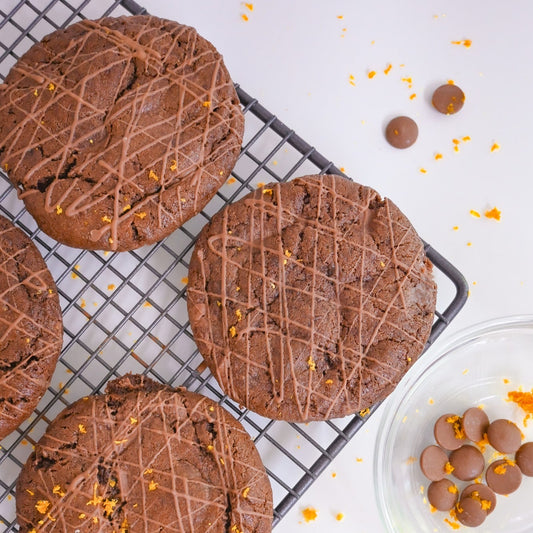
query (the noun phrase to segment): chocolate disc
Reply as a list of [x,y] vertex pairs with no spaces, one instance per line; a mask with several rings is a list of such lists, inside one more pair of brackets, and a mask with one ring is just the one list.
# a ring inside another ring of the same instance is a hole
[[496,495],[493,490],[484,484],[478,483],[473,483],[465,488],[461,494],[461,499],[471,496],[472,497],[479,500],[482,506],[486,510],[487,514],[491,514],[494,510],[496,506],[497,500]]
[[521,483],[522,474],[519,467],[515,464],[504,459],[493,462],[488,468],[486,474],[486,482],[493,491],[498,494],[509,494],[517,490]]
[[418,127],[415,121],[408,117],[404,116],[399,116],[390,121],[386,128],[385,135],[387,141],[395,148],[404,149],[410,147],[416,140],[418,136]]
[[456,516],[460,523],[469,527],[476,527],[482,524],[486,520],[487,512],[482,508],[482,504],[477,500],[470,497],[462,498],[456,508]]
[[445,414],[440,417],[435,424],[434,429],[434,435],[437,442],[441,447],[451,451],[460,448],[465,442],[464,434],[460,417],[453,414]]
[[439,447],[434,445],[430,445],[424,449],[420,457],[420,466],[423,474],[431,481],[438,481],[442,479],[446,476],[445,466],[448,462],[448,458],[445,452]]
[[437,88],[434,92],[432,98],[432,104],[438,111],[444,114],[454,114],[462,109],[465,99],[464,92],[457,86],[453,84],[446,84]]
[[483,456],[478,449],[470,445],[464,445],[450,454],[450,464],[454,467],[453,474],[456,478],[465,481],[474,479],[482,474],[485,464]]
[[430,504],[438,510],[443,511],[448,511],[452,509],[457,502],[459,493],[457,486],[454,483],[447,479],[440,479],[442,480],[432,482],[429,486],[427,492],[427,497]]
[[522,473],[527,476],[533,476],[533,442],[527,442],[522,445],[517,452],[515,458],[518,465]]
[[505,419],[498,419],[490,424],[487,430],[487,435],[490,445],[492,446],[498,451],[502,453],[515,453],[519,448],[521,444],[521,431],[512,421]]
[[481,408],[473,407],[464,412],[462,422],[465,435],[468,439],[474,442],[478,442],[482,440],[490,423],[488,416]]

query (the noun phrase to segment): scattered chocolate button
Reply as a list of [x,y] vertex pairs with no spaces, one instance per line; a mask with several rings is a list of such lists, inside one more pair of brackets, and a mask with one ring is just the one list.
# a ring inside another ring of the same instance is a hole
[[529,476],[533,476],[533,442],[527,442],[522,445],[517,452],[515,458],[517,463],[523,475]]
[[448,459],[446,454],[440,447],[433,445],[431,445],[424,449],[420,457],[420,466],[423,473],[430,481],[438,481],[442,479],[447,475],[445,469]]
[[490,445],[492,446],[498,451],[502,453],[515,453],[521,445],[521,431],[512,421],[505,419],[499,419],[492,422],[487,429],[487,435]]
[[453,474],[456,478],[464,481],[468,481],[474,479],[482,474],[484,469],[485,464],[483,456],[479,450],[473,446],[469,445],[464,445],[452,452],[449,460],[450,464],[454,467]]
[[494,462],[489,466],[485,475],[487,484],[496,494],[509,494],[517,490],[521,483],[522,475],[520,469],[516,464],[505,459],[502,459]]
[[470,527],[476,527],[482,524],[486,520],[487,512],[482,507],[481,503],[475,499],[470,497],[461,498],[456,508],[456,515],[459,522],[464,525]]
[[461,494],[461,499],[469,497],[473,497],[474,499],[478,499],[481,503],[483,508],[486,510],[487,514],[491,514],[494,510],[496,506],[497,500],[496,495],[493,490],[486,485],[481,483],[473,483],[464,489]]
[[442,480],[432,482],[429,486],[427,492],[427,497],[430,504],[438,510],[443,511],[448,511],[452,509],[458,501],[459,491],[456,485],[448,479],[440,479]]
[[434,427],[434,435],[437,442],[441,447],[451,451],[460,448],[465,442],[464,433],[462,427],[461,419],[458,415],[450,414],[445,414],[438,419]]
[[465,99],[464,92],[457,86],[453,84],[446,84],[437,88],[434,92],[432,98],[432,103],[435,108],[438,111],[444,114],[454,114],[462,109]]
[[462,420],[463,429],[466,437],[473,442],[478,442],[482,440],[490,423],[488,416],[483,410],[477,407],[471,407],[464,414]]
[[399,116],[390,121],[386,128],[385,135],[387,141],[395,148],[404,149],[409,147],[414,144],[418,136],[418,127],[415,121],[408,117],[404,116]]

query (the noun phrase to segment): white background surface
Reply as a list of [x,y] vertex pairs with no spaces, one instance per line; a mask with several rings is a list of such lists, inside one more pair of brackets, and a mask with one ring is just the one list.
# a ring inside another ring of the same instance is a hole
[[[422,237],[456,265],[469,281],[471,296],[462,312],[426,356],[436,353],[446,337],[464,327],[497,316],[533,312],[533,251],[531,199],[533,195],[532,29],[533,5],[532,1],[455,0],[443,2],[383,0],[375,1],[255,0],[253,12],[235,0],[172,1],[150,0],[144,4],[152,13],[194,26],[222,52],[233,79],[288,125],[353,178],[393,199],[410,218]],[[388,405],[384,404],[275,530],[279,533],[300,532],[378,533],[383,532],[373,494],[373,450],[381,413]],[[387,145],[382,133],[388,120],[401,113],[416,119],[420,132],[417,144],[402,152]],[[467,94],[463,110],[455,116],[443,116],[430,107],[432,90],[452,78]],[[470,216],[471,208],[482,213],[495,206],[502,211],[501,222]],[[318,509],[318,519],[305,524],[301,512],[307,505]],[[460,151],[454,153],[452,139],[469,135],[472,141],[459,144]],[[471,38],[471,48],[450,43]],[[345,514],[343,522],[334,520],[339,511]],[[412,89],[400,79],[412,77]],[[366,74],[373,69],[378,74],[371,80]],[[389,63],[393,66],[387,76],[383,71]],[[355,77],[355,87],[349,84],[350,73]],[[444,156],[440,161],[433,158],[437,152]],[[491,153],[494,142],[502,147]]]

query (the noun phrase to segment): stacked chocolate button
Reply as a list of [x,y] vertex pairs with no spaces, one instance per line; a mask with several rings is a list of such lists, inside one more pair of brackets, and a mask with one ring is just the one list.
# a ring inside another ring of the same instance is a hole
[[[420,466],[423,473],[431,482],[427,491],[428,502],[437,510],[450,512],[461,524],[471,527],[479,526],[494,509],[496,505],[496,494],[509,494],[517,490],[521,483],[522,475],[533,476],[533,442],[522,443],[522,435],[520,430],[511,420],[499,419],[490,423],[488,416],[481,408],[474,407],[469,409],[461,416],[453,414],[442,415],[435,423],[434,432],[436,443],[425,448],[420,457]],[[486,466],[482,451],[487,442],[503,457]],[[472,482],[460,490],[458,486],[446,476],[451,476],[460,482]],[[504,454],[515,454],[515,459],[511,460]],[[485,471],[485,483],[478,482]]]

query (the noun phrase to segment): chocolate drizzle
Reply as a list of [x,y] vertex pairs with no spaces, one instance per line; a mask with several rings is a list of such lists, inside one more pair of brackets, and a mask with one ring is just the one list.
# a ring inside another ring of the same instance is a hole
[[62,321],[58,295],[54,282],[38,250],[28,237],[19,229],[15,228],[6,218],[0,216],[0,440],[21,424],[32,412],[46,390],[54,370],[62,346]]
[[218,213],[201,233],[192,256],[188,284],[188,308],[192,329],[201,353],[224,391],[241,404],[269,418],[297,421],[316,420],[342,416],[367,408],[387,395],[422,351],[430,331],[436,302],[436,288],[431,275],[432,266],[425,256],[422,242],[407,219],[389,199],[382,200],[375,191],[337,176],[306,176],[287,183],[267,185]]
[[201,210],[228,176],[240,151],[244,122],[237,95],[221,57],[214,48],[192,28],[148,15],[83,21],[49,35],[30,49],[11,70],[0,93],[0,161],[41,228],[57,240],[73,246],[91,249],[128,250],[160,240]]
[[[265,533],[272,531],[272,494],[267,475],[251,439],[238,422],[216,403],[198,394],[159,385],[142,376],[128,375],[109,384],[106,395],[84,398],[63,411],[50,426],[23,469],[17,487],[17,513],[22,533],[34,529],[39,532],[83,531],[132,533],[136,531],[194,533],[201,531],[224,533],[236,532]],[[50,502],[44,514],[37,507],[39,501]],[[51,465],[44,469],[39,461],[44,456]]]

